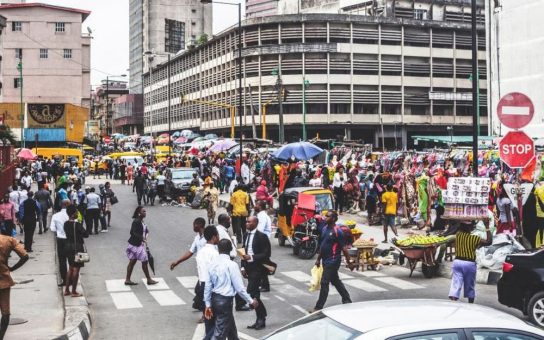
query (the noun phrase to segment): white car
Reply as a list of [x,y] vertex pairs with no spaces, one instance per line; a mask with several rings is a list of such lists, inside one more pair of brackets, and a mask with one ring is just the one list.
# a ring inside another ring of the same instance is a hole
[[341,305],[331,307],[304,317],[278,330],[264,338],[270,340],[310,339],[315,340],[349,340],[354,339],[377,340],[527,340],[544,339],[544,332],[509,314],[484,306],[444,300],[407,299],[381,300]]

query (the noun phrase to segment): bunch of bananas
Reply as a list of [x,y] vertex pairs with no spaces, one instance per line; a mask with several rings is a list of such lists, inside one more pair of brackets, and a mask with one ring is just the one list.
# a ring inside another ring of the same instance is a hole
[[420,245],[425,245],[438,244],[447,241],[446,237],[434,235],[415,235],[396,240],[396,245],[406,247]]
[[348,227],[353,228],[355,225],[356,227],[357,222],[353,220],[347,220],[343,222],[345,223],[344,224]]

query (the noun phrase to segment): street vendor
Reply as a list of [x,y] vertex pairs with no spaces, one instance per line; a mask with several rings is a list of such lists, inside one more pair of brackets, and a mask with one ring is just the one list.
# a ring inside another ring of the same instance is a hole
[[474,303],[475,297],[475,286],[477,266],[476,263],[476,249],[482,246],[486,246],[490,245],[492,241],[492,237],[489,225],[489,220],[484,221],[485,226],[486,238],[485,240],[476,235],[471,234],[475,226],[474,221],[462,221],[456,234],[456,245],[455,247],[456,257],[453,263],[452,272],[452,280],[449,293],[450,300],[457,301],[461,293],[461,289],[463,289],[465,298],[468,298],[468,303]]

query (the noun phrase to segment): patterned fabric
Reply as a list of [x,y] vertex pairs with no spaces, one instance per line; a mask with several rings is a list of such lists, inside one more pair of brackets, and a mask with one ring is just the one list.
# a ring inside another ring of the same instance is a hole
[[129,260],[137,260],[143,262],[144,262],[148,261],[148,257],[145,245],[135,246],[129,244],[126,250],[126,253]]

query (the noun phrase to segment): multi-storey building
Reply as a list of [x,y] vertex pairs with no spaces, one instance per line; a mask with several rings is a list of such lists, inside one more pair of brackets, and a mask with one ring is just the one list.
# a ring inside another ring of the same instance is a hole
[[[249,134],[253,112],[257,126],[266,123],[267,137],[275,139],[278,135],[279,114],[277,81],[279,75],[284,87],[283,118],[287,140],[298,140],[302,135],[303,107],[305,103],[308,136],[332,137],[343,136],[380,145],[383,138],[389,148],[410,146],[410,136],[421,134],[447,135],[452,128],[455,134],[469,133],[472,129],[471,90],[471,17],[469,0],[403,1],[369,1],[368,15],[322,14],[309,13],[255,18],[244,21],[242,35],[243,123],[245,134]],[[209,42],[174,58],[170,64],[170,117],[168,117],[167,64],[162,64],[153,70],[153,78],[144,73],[144,117],[145,131],[167,131],[169,118],[172,130],[191,128],[228,135],[231,125],[230,109],[218,105],[237,106],[237,31],[233,29],[222,33]],[[487,127],[485,42],[483,1],[478,1],[478,40],[480,75],[481,130]],[[209,101],[213,104],[200,104],[193,100]],[[235,127],[238,132],[238,116]]]
[[128,112],[120,110],[117,112],[115,102],[121,97],[128,95],[129,91],[127,81],[108,79],[106,79],[101,81],[103,83],[94,90],[93,111],[93,120],[98,120],[101,131],[103,136],[112,134],[114,132],[122,132],[115,128],[115,120],[124,119]]
[[[4,32],[2,70],[3,85],[2,90],[3,95],[2,112],[12,118],[6,119],[17,129],[21,128],[20,111],[26,111],[24,126],[28,128],[28,134],[34,140],[37,134],[44,141],[61,142],[66,141],[82,141],[85,122],[88,118],[90,78],[90,59],[91,37],[81,31],[82,24],[90,14],[90,11],[39,3],[27,3],[22,2],[0,5],[0,14],[7,18],[7,28]],[[55,130],[37,130],[50,128]],[[15,131],[18,137],[21,131]],[[21,101],[24,107],[20,109]]]
[[246,11],[245,9],[246,18],[251,18],[267,16],[273,15],[277,15],[278,11],[278,0],[246,0]]
[[[130,93],[136,95],[127,99],[123,102],[133,102],[132,107],[142,107],[143,101],[142,73],[149,71],[149,67],[153,67],[166,61],[168,54],[174,55],[179,52],[195,46],[198,42],[207,40],[203,36],[212,37],[212,7],[204,5],[198,0],[187,0],[183,1],[173,0],[129,0],[129,19],[130,31],[129,35],[130,61]],[[116,113],[117,118],[114,124],[117,131],[141,132],[143,123],[141,112],[138,114],[125,110]]]
[[488,107],[493,108],[489,114],[490,123],[489,133],[495,135],[504,135],[507,129],[499,123],[495,109],[501,97],[511,92],[522,92],[531,98],[535,109],[535,115],[530,125],[525,128],[530,136],[544,138],[544,102],[541,97],[544,92],[544,41],[541,36],[544,29],[544,22],[541,17],[544,12],[544,2],[539,0],[527,0],[521,1],[509,0],[487,1],[486,21],[487,25],[488,49],[488,63],[489,73],[488,86],[489,90]]

